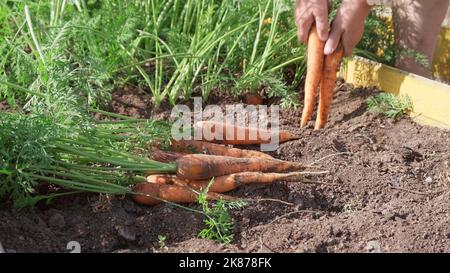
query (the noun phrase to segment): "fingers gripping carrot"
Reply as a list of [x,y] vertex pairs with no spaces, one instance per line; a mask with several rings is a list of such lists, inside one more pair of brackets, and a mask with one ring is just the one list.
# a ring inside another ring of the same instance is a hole
[[318,36],[317,30],[315,24],[311,28],[308,40],[307,67],[307,72],[305,82],[305,89],[304,106],[301,121],[301,128],[306,126],[312,115],[318,91],[318,89],[321,79],[323,70],[324,54],[324,50],[325,42],[321,41]]

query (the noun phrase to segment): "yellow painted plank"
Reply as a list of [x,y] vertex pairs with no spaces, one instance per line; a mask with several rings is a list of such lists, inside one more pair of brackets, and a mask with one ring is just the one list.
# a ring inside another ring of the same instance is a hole
[[374,86],[384,91],[399,95],[408,95],[411,99],[414,109],[411,115],[417,122],[442,128],[450,129],[450,86],[445,84],[412,74],[378,63],[376,63],[360,57],[356,57],[346,61],[343,65],[339,73],[348,83],[352,83],[356,86]]

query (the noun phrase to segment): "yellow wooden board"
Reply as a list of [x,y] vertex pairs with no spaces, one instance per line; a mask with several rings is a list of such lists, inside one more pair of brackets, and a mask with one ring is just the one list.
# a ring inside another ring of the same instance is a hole
[[352,83],[356,86],[374,86],[384,91],[399,95],[408,95],[412,101],[414,109],[411,115],[413,119],[422,124],[430,125],[448,129],[450,130],[450,86],[445,84],[412,74],[378,63],[376,63],[360,57],[355,57],[344,62],[339,73],[348,83]]

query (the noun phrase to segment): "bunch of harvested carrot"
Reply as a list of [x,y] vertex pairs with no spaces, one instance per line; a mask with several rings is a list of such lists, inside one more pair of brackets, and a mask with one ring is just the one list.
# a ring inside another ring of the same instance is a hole
[[221,195],[246,184],[269,184],[280,181],[293,182],[301,181],[304,173],[300,172],[306,168],[303,164],[276,159],[261,152],[233,148],[223,145],[199,141],[183,140],[172,142],[172,147],[176,152],[157,151],[151,158],[173,163],[175,167],[173,174],[150,174],[147,178],[147,183],[138,184],[134,189],[135,193],[133,197],[136,202],[147,205],[154,205],[159,203],[163,200],[178,203],[196,202],[199,192],[210,186],[207,198],[212,200],[217,199],[234,200],[233,196]]
[[337,48],[332,54],[325,56],[324,53],[324,49],[325,43],[319,39],[315,25],[314,24],[309,33],[308,44],[307,71],[305,82],[305,92],[304,105],[301,123],[302,128],[306,126],[312,115],[317,95],[317,91],[320,85],[320,88],[318,112],[315,125],[315,129],[320,129],[325,127],[331,107],[333,96],[333,90],[337,76],[337,71],[343,55],[343,48],[340,43]]

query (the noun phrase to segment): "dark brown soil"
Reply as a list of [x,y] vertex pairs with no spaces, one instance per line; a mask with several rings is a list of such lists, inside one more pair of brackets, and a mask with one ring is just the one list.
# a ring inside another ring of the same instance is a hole
[[[78,241],[83,252],[343,252],[450,252],[450,132],[417,124],[407,118],[397,121],[376,117],[366,111],[365,98],[375,91],[367,89],[351,89],[343,87],[337,91],[329,125],[326,130],[297,129],[300,122],[300,110],[282,111],[282,126],[300,135],[302,139],[283,144],[273,155],[282,159],[307,163],[312,163],[327,156],[332,155],[316,163],[320,170],[328,170],[329,174],[310,178],[314,181],[329,184],[279,183],[268,186],[247,186],[229,194],[256,200],[247,207],[232,212],[235,223],[235,238],[233,244],[225,245],[197,238],[197,234],[203,227],[203,217],[198,214],[164,204],[153,207],[145,207],[136,204],[127,197],[110,197],[94,195],[83,195],[56,200],[50,206],[42,205],[35,208],[18,211],[8,208],[0,209],[0,240],[7,252],[69,252],[66,248],[69,241]],[[116,112],[141,117],[155,117],[164,118],[168,116],[167,106],[158,111],[151,111],[151,100],[135,89],[115,94],[112,107]],[[224,103],[220,97],[213,97],[212,101]],[[165,240],[157,239],[165,235]]]
[[2,100],[1,102],[0,100],[0,111],[4,111],[6,112],[11,110],[11,109],[6,100]]

